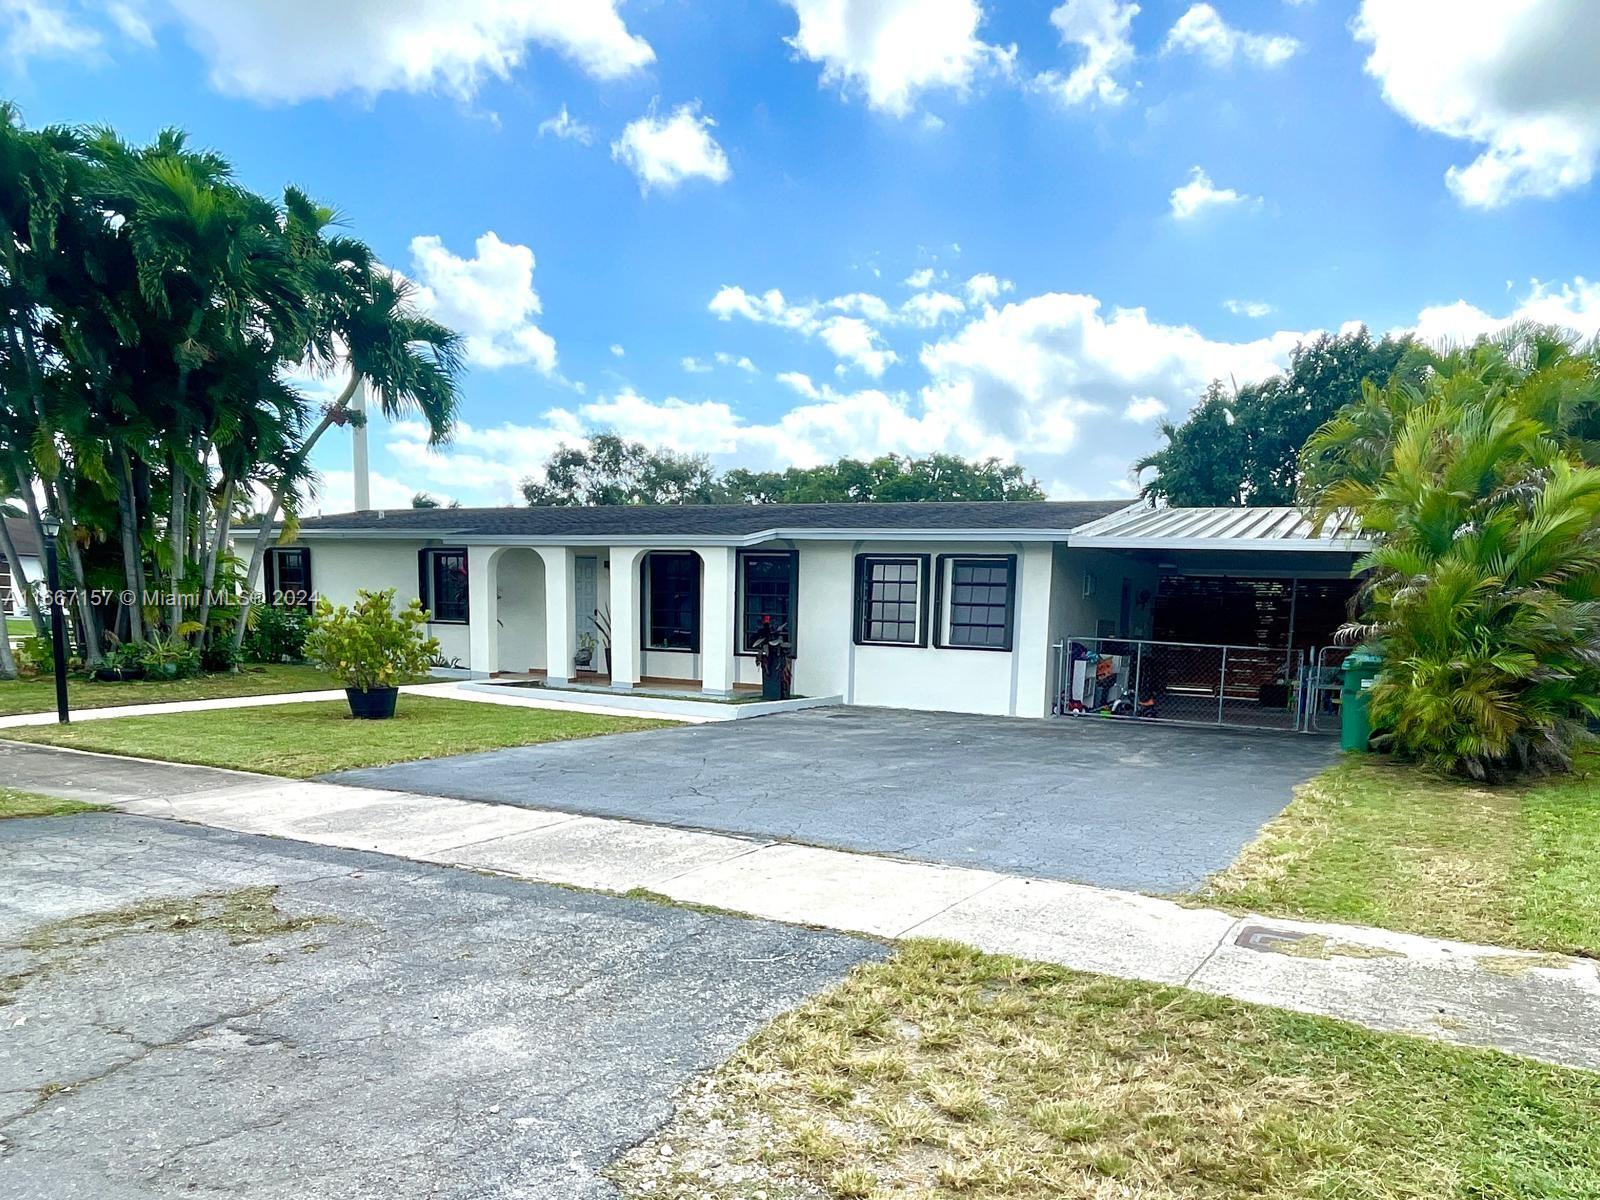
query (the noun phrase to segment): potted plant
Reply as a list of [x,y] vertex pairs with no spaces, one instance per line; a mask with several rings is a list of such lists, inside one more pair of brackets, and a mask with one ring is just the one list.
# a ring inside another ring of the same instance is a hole
[[441,652],[438,640],[426,634],[427,613],[417,599],[396,610],[394,588],[376,592],[358,590],[355,605],[334,607],[326,598],[319,601],[303,649],[308,660],[338,678],[344,686],[352,716],[359,719],[387,719],[394,715],[399,684],[423,675]]
[[586,631],[579,638],[577,651],[574,661],[579,668],[590,668],[593,662],[594,652],[596,648],[596,638],[594,634]]
[[146,647],[136,642],[119,642],[112,647],[107,656],[105,665],[95,669],[94,678],[101,682],[114,682],[140,680],[146,677],[147,672],[144,660]]
[[762,672],[762,695],[765,700],[788,699],[790,694],[793,649],[788,637],[787,623],[775,623],[768,614],[762,617],[760,624],[750,639],[750,649],[756,656]]

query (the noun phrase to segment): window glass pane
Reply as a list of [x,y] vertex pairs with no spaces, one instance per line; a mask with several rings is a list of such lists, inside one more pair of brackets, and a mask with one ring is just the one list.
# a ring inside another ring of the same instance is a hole
[[444,622],[464,622],[468,620],[469,602],[466,552],[457,550],[431,552],[432,615],[434,620]]
[[271,560],[268,576],[268,602],[275,605],[294,607],[310,607],[310,565],[309,548],[297,547],[293,548],[272,548],[269,552]]
[[761,627],[764,618],[770,617],[773,625],[788,628],[787,639],[792,645],[794,640],[793,607],[794,560],[788,554],[766,555],[747,555],[742,558],[743,617],[741,650],[749,651],[752,639]]
[[949,645],[1005,648],[1008,641],[1008,611],[1010,595],[1009,567],[1005,564],[970,560],[955,560],[950,567],[951,595]]
[[865,581],[859,603],[858,623],[863,641],[914,644],[918,643],[921,563],[917,560],[867,558],[862,576]]
[[699,559],[693,554],[658,554],[649,556],[649,601],[648,646],[657,649],[694,650],[698,640],[699,600]]

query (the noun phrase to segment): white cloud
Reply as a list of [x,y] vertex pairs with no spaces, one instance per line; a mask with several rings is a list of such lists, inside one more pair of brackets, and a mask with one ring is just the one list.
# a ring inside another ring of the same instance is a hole
[[904,279],[904,285],[915,290],[927,289],[935,279],[935,270],[931,267],[925,267],[914,271]]
[[[355,510],[354,487],[354,474],[349,469],[320,470],[315,490],[302,489],[302,514],[315,515],[350,512]],[[407,508],[416,489],[386,474],[368,471],[370,502],[375,509]]]
[[492,368],[528,364],[549,375],[556,369],[556,342],[535,323],[534,318],[543,310],[533,284],[535,257],[529,246],[503,242],[492,230],[477,238],[475,256],[467,260],[448,251],[438,236],[418,236],[410,243],[414,279],[418,285],[417,304],[445,324],[464,334],[467,359],[476,365]]
[[1049,15],[1064,47],[1081,52],[1081,60],[1069,72],[1047,71],[1035,77],[1033,85],[1068,107],[1091,102],[1109,105],[1121,104],[1129,93],[1118,77],[1135,59],[1130,27],[1141,6],[1122,0],[1066,0]]
[[1003,280],[990,273],[979,273],[970,277],[964,285],[969,301],[975,304],[987,304],[998,298],[1002,292],[1011,292],[1015,286],[1011,280]]
[[1504,316],[1496,317],[1463,300],[1425,307],[1419,314],[1414,330],[1421,338],[1435,345],[1468,343],[1480,335],[1496,333],[1515,323],[1530,322],[1567,328],[1586,339],[1600,336],[1600,282],[1577,276],[1569,283],[1555,284],[1534,280],[1512,310]]
[[610,353],[617,358],[623,358],[626,353],[625,348],[619,343],[613,343],[609,348]]
[[1281,35],[1265,35],[1241,31],[1228,25],[1209,3],[1196,3],[1183,13],[1171,28],[1163,44],[1163,53],[1179,52],[1197,54],[1214,67],[1225,67],[1239,57],[1254,65],[1270,68],[1281,65],[1299,51],[1300,43],[1292,37]]
[[965,94],[979,74],[990,71],[1010,74],[1017,48],[989,45],[977,36],[984,14],[976,0],[784,0],[797,13],[798,29],[787,41],[803,59],[822,65],[821,82],[847,91],[861,89],[870,107],[901,118],[911,112],[924,91],[943,89]]
[[696,374],[710,373],[713,369],[713,365],[691,356],[685,356],[679,360],[683,370],[689,373]]
[[822,321],[817,335],[842,363],[855,365],[874,378],[880,377],[889,364],[898,361],[898,355],[884,344],[881,335],[866,321],[855,317],[835,316]]
[[[793,370],[774,376],[793,397],[793,406],[764,420],[751,420],[727,402],[648,398],[630,389],[540,414],[535,423],[460,428],[450,446],[430,450],[420,422],[389,425],[386,447],[409,491],[421,488],[473,502],[504,502],[516,498],[516,483],[541,465],[556,446],[602,427],[679,451],[710,454],[718,465],[764,469],[811,465],[846,455],[953,453],[1021,462],[1060,498],[1130,495],[1129,463],[1155,447],[1155,422],[1187,413],[1213,378],[1252,383],[1284,368],[1294,346],[1318,332],[1285,330],[1238,342],[1213,339],[1192,326],[1161,322],[1143,308],[1110,308],[1090,294],[1048,293],[985,309],[920,353],[923,381],[901,390],[844,390]],[[1565,325],[1589,337],[1600,331],[1600,282],[1577,278],[1568,283],[1534,283],[1499,316],[1465,303],[1431,306],[1420,313],[1415,327],[1425,338],[1466,340],[1523,318]],[[765,297],[729,296],[724,307],[737,316],[747,307],[783,319],[797,309],[774,291]]]
[[558,113],[543,121],[538,127],[539,136],[551,135],[563,140],[571,140],[583,145],[590,145],[593,140],[593,130],[583,122],[572,117],[564,103]]
[[1600,159],[1600,73],[1595,50],[1600,44],[1600,4],[1585,0],[1364,0],[1355,22],[1355,36],[1372,47],[1365,69],[1380,83],[1387,104],[1422,128],[1483,147],[1467,166],[1452,166],[1446,173],[1447,186],[1466,205],[1491,209],[1522,197],[1550,197],[1588,184]]
[[371,95],[390,90],[421,91],[436,89],[469,96],[486,77],[505,78],[523,62],[531,45],[555,51],[597,79],[608,80],[630,75],[655,59],[649,43],[627,30],[614,0],[408,0],[403,5],[387,0],[163,0],[155,11],[172,19],[208,65],[211,82],[219,91],[265,101],[294,102],[352,91]]
[[748,356],[737,356],[729,352],[719,351],[714,355],[716,362],[720,365],[734,367],[748,374],[759,374],[759,369]]
[[834,298],[827,303],[826,307],[848,313],[853,313],[878,323],[888,323],[894,321],[894,311],[886,301],[872,293],[854,292]]
[[619,139],[611,145],[613,158],[629,167],[639,179],[642,193],[654,188],[672,190],[688,179],[703,178],[719,185],[731,177],[731,170],[726,154],[710,133],[716,122],[700,113],[697,104],[683,104],[663,119],[653,112],[628,124]]
[[1136,423],[1146,423],[1164,416],[1169,411],[1167,403],[1154,396],[1145,396],[1131,399],[1124,410],[1123,415],[1124,419]]
[[112,23],[122,35],[139,46],[150,47],[155,46],[155,36],[147,15],[140,4],[126,0],[112,0],[106,7],[106,12]]
[[966,306],[961,299],[949,293],[941,291],[929,291],[913,295],[902,304],[900,314],[903,319],[914,325],[930,327],[938,324],[947,317],[962,313]]
[[49,58],[85,55],[98,50],[102,40],[100,33],[64,7],[50,0],[0,0],[0,27],[4,32],[3,44],[6,57],[19,64],[31,58]]
[[1227,299],[1223,302],[1223,306],[1228,312],[1238,315],[1258,319],[1263,318],[1271,314],[1274,310],[1272,305],[1262,301],[1238,299]]
[[1191,168],[1188,181],[1170,192],[1170,213],[1175,220],[1190,220],[1210,211],[1255,202],[1257,198],[1251,197],[1231,188],[1217,188],[1206,172],[1198,165]]

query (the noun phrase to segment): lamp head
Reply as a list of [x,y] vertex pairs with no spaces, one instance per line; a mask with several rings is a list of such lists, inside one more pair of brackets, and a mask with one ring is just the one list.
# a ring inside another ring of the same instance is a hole
[[41,526],[46,537],[53,539],[58,535],[61,527],[60,519],[52,515],[41,515]]

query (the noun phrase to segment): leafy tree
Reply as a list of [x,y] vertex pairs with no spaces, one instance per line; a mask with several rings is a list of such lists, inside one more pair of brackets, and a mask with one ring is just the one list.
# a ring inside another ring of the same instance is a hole
[[1364,379],[1383,386],[1403,363],[1416,370],[1415,345],[1409,339],[1387,336],[1376,342],[1364,327],[1341,335],[1324,334],[1294,350],[1287,372],[1234,390],[1214,381],[1183,424],[1161,423],[1161,433],[1168,444],[1135,463],[1135,472],[1155,471],[1142,494],[1181,506],[1286,505],[1294,503],[1298,484],[1300,451],[1310,434],[1360,394]]
[[543,481],[528,479],[521,487],[529,504],[835,503],[868,501],[981,500],[1044,499],[1043,490],[1017,466],[993,458],[973,463],[951,455],[937,454],[918,459],[889,454],[867,462],[848,458],[816,467],[764,472],[735,468],[718,477],[706,458],[651,450],[640,442],[627,442],[611,432],[593,436],[583,447],[561,446],[546,463]]
[[1371,694],[1373,720],[1396,753],[1482,780],[1569,768],[1573,744],[1587,735],[1585,717],[1600,716],[1600,469],[1587,464],[1590,432],[1600,411],[1600,350],[1549,330],[1521,329],[1463,350],[1433,356],[1421,380],[1398,378],[1382,389],[1372,385],[1309,440],[1305,455],[1305,500],[1319,523],[1342,511],[1352,511],[1376,546],[1357,563],[1367,614],[1346,634],[1377,639],[1385,664]]
[[538,506],[678,504],[715,502],[720,496],[714,472],[705,456],[682,455],[669,451],[654,451],[639,442],[629,442],[614,433],[606,432],[591,436],[583,446],[560,446],[545,464],[543,480],[526,479],[520,488],[528,504]]
[[1022,467],[991,458],[973,463],[949,454],[935,454],[920,459],[888,454],[867,462],[847,458],[813,468],[791,468],[782,472],[753,472],[741,469],[730,470],[721,480],[727,500],[756,503],[802,503],[878,501],[932,501],[1041,500],[1045,496],[1037,481],[1027,476]]

